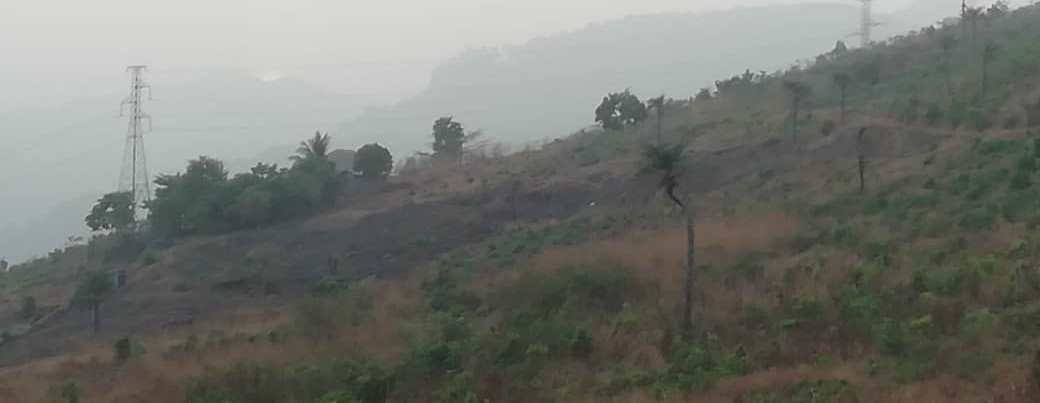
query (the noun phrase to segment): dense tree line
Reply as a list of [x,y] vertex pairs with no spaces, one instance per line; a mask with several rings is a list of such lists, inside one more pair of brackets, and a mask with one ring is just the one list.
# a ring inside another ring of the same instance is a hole
[[[336,174],[336,167],[328,158],[331,143],[328,134],[316,133],[313,137],[300,144],[289,168],[259,163],[248,172],[230,175],[222,161],[204,156],[189,161],[185,170],[176,174],[159,176],[154,180],[157,187],[154,199],[144,206],[149,212],[148,222],[152,231],[161,236],[177,236],[219,233],[248,228],[255,228],[290,219],[310,215],[335,203],[344,179]],[[102,196],[85,220],[90,229],[97,231],[125,230],[133,223],[133,202],[128,192],[116,192]],[[352,167],[361,180],[380,180],[389,175],[393,160],[388,149],[376,144],[368,144],[360,149]]]

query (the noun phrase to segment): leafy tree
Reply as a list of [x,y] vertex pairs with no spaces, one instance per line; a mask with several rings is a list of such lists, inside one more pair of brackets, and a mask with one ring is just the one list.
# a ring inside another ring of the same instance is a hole
[[690,338],[693,334],[693,313],[692,309],[695,274],[695,228],[692,207],[682,201],[676,193],[679,184],[678,180],[682,173],[685,160],[684,145],[654,145],[644,148],[642,157],[643,167],[640,173],[661,175],[658,186],[675,205],[682,211],[686,227],[687,241],[686,250],[687,254],[686,265],[686,273],[683,291],[683,306],[681,322],[681,328],[685,337]]
[[103,195],[92,208],[90,214],[86,216],[85,220],[86,224],[92,231],[113,230],[121,230],[127,228],[134,220],[134,207],[131,192],[114,192]]
[[296,163],[307,160],[316,159],[327,159],[328,154],[330,147],[331,140],[328,133],[323,133],[316,131],[314,136],[304,141],[301,141],[296,151],[297,155],[291,156],[290,159]]
[[621,96],[621,101],[618,107],[619,116],[623,123],[627,125],[633,125],[645,120],[648,116],[647,107],[638,97],[626,90]]
[[661,94],[661,96],[654,98],[649,99],[647,102],[647,106],[651,109],[656,111],[657,122],[656,133],[657,144],[661,144],[662,134],[663,111],[665,104],[665,96]]
[[799,119],[799,110],[802,103],[809,95],[811,92],[811,87],[804,83],[790,80],[785,80],[783,83],[784,88],[788,95],[791,101],[792,137],[796,137],[798,133]]
[[612,93],[607,95],[595,110],[596,122],[601,124],[604,129],[611,130],[620,130],[626,125],[631,125],[636,124],[646,119],[648,115],[646,105],[627,89],[620,93]]
[[985,44],[983,51],[981,62],[981,95],[985,96],[987,92],[988,80],[988,68],[991,62],[994,61],[1000,48],[994,43],[990,42]]
[[840,99],[841,121],[843,124],[846,120],[847,113],[846,102],[847,90],[852,81],[852,78],[850,74],[843,72],[838,72],[833,75],[833,80],[835,84],[839,89],[840,93]]
[[273,218],[273,210],[274,196],[268,191],[259,186],[246,188],[242,193],[237,196],[232,206],[232,210],[236,219],[241,225],[249,227],[259,227],[269,223]]
[[454,121],[452,117],[443,117],[436,120],[433,126],[433,135],[434,139],[433,148],[435,158],[452,159],[457,159],[461,158],[465,141],[465,135],[463,126],[458,122]]
[[362,177],[368,179],[384,179],[389,175],[393,164],[392,157],[388,149],[378,144],[374,143],[362,146],[357,152],[354,163],[354,170],[361,173]]
[[595,110],[595,122],[599,123],[606,130],[619,130],[623,128],[623,124],[618,113],[618,106],[621,100],[613,94],[610,94],[604,97],[602,101]]
[[223,223],[222,217],[226,209],[233,204],[234,195],[223,191],[227,183],[228,174],[221,161],[200,155],[198,159],[189,161],[185,172],[172,175],[161,175],[154,181],[157,186],[154,199],[148,204],[150,222],[154,229],[164,234],[177,235],[198,232],[211,232],[214,228]]
[[92,330],[93,334],[97,334],[100,330],[101,326],[101,305],[109,296],[113,290],[112,280],[109,274],[105,272],[93,272],[88,275],[79,285],[72,299],[74,304],[91,309],[92,321]]

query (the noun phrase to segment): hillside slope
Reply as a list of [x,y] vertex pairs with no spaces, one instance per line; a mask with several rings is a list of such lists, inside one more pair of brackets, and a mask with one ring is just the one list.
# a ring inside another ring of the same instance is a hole
[[[974,39],[1001,49],[987,60],[986,86],[982,85],[980,50],[959,26],[925,31],[861,50],[823,56],[817,63],[767,76],[737,77],[710,99],[670,101],[664,110],[662,140],[685,146],[688,163],[678,185],[697,210],[696,336],[683,340],[677,331],[685,240],[678,213],[654,192],[660,177],[639,174],[641,150],[657,136],[654,118],[618,131],[587,130],[532,151],[459,167],[452,165],[393,179],[382,188],[348,195],[337,208],[317,216],[264,229],[154,243],[126,254],[111,237],[20,267],[0,280],[8,300],[0,304],[0,326],[16,324],[19,298],[33,295],[45,306],[63,305],[84,273],[114,267],[129,270],[130,284],[105,304],[107,326],[90,340],[88,314],[71,308],[39,325],[37,330],[0,344],[0,397],[28,402],[75,385],[90,402],[506,402],[698,401],[715,402],[1031,402],[1039,395],[1035,355],[1040,343],[1040,280],[1037,226],[1040,221],[1040,141],[1035,136],[1040,108],[1040,6],[988,15]],[[848,118],[843,124],[834,74],[851,73]],[[791,118],[788,82],[812,88],[801,113]],[[134,347],[125,362],[112,358],[112,342],[126,335]],[[943,51],[943,37],[955,37],[960,43]],[[858,166],[864,166],[861,192]]]

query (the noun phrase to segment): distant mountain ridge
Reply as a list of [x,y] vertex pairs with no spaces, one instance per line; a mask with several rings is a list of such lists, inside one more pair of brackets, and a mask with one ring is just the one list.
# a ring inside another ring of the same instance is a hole
[[[482,129],[491,137],[511,143],[521,143],[565,135],[592,122],[592,110],[605,92],[629,89],[643,97],[664,94],[676,98],[687,98],[715,81],[749,69],[773,71],[792,65],[796,57],[819,54],[833,47],[837,40],[858,41],[848,35],[859,27],[860,9],[854,4],[805,4],[744,8],[698,14],[676,13],[631,16],[588,26],[584,29],[536,38],[524,44],[492,48],[472,49],[448,60],[433,72],[429,87],[412,98],[390,106],[366,111],[359,118],[342,124],[337,133],[343,143],[358,144],[375,141],[388,145],[398,157],[428,147],[431,123],[438,117],[452,115],[469,129]],[[904,18],[897,15],[879,16],[885,23],[878,28],[877,39],[935,22],[944,15],[936,1],[916,3]]]
[[[78,101],[45,109],[5,115],[0,120],[0,149],[9,150],[0,161],[0,185],[5,209],[0,212],[0,255],[14,261],[37,255],[60,245],[68,235],[86,232],[82,220],[92,200],[117,186],[127,121],[119,116],[119,104],[122,94],[113,93],[107,97]],[[327,91],[302,81],[289,78],[264,82],[244,72],[222,71],[175,81],[154,81],[152,98],[144,107],[153,118],[153,131],[146,135],[145,143],[151,175],[182,170],[187,160],[202,155],[223,159],[231,169],[241,170],[256,164],[255,157],[274,145],[293,144],[320,129],[328,130],[341,120],[360,111],[362,104],[351,96]]]

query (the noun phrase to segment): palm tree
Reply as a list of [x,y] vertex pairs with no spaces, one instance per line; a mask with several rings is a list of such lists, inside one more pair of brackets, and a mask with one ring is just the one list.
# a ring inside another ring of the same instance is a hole
[[683,311],[681,321],[683,334],[688,340],[693,334],[693,312],[692,308],[695,273],[695,235],[694,218],[692,208],[681,200],[675,193],[678,186],[678,179],[682,172],[682,168],[685,158],[684,145],[658,145],[646,146],[643,152],[643,173],[656,173],[662,176],[657,185],[681,211],[684,217],[687,235],[686,254],[686,274],[683,291]]
[[782,83],[791,98],[791,103],[792,133],[792,137],[796,137],[798,132],[799,109],[802,102],[811,92],[811,87],[804,83],[796,81],[786,80]]
[[840,93],[841,122],[844,123],[846,120],[846,103],[847,87],[852,83],[852,78],[850,74],[843,72],[838,72],[834,74],[833,79],[834,83],[838,86]]
[[994,60],[999,49],[998,45],[990,42],[984,46],[982,57],[981,72],[982,72],[981,85],[981,95],[985,95],[987,91],[988,71],[988,65]]
[[316,131],[313,137],[301,142],[296,150],[297,154],[289,158],[295,162],[317,158],[326,159],[328,154],[330,143],[330,138],[328,133],[323,133]]
[[864,154],[864,136],[867,130],[867,127],[863,127],[858,131],[857,140],[857,159],[859,182],[859,192],[862,194],[865,190],[864,174],[866,161]]
[[655,109],[657,116],[657,140],[656,144],[660,146],[662,139],[662,130],[663,110],[665,102],[665,95],[658,96],[660,97],[652,98],[647,100],[647,106],[651,109]]

